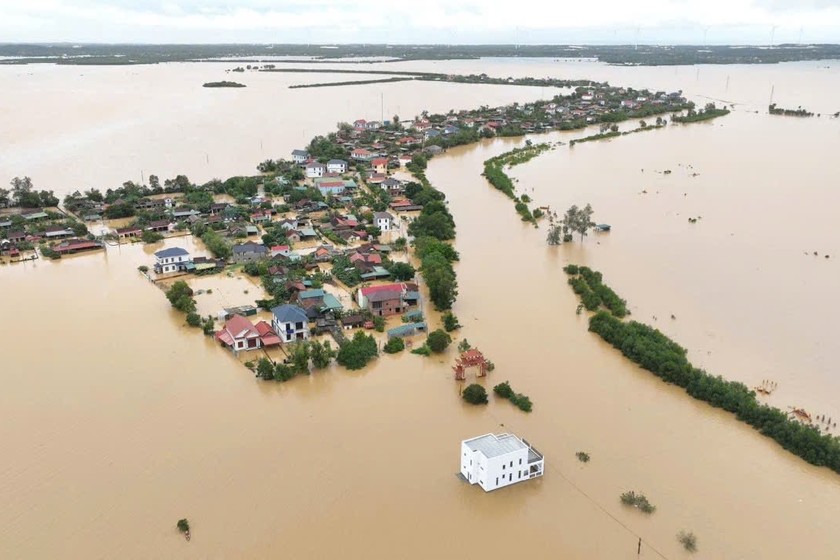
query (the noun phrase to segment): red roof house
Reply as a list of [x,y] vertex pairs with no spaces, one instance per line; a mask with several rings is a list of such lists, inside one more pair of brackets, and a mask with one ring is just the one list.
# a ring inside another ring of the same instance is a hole
[[267,347],[276,346],[281,344],[281,340],[271,327],[266,321],[261,321],[254,325],[260,336],[262,346]]
[[233,315],[225,324],[223,328],[215,334],[215,338],[223,345],[234,351],[257,349],[261,347],[262,342],[260,333],[250,320],[240,315]]

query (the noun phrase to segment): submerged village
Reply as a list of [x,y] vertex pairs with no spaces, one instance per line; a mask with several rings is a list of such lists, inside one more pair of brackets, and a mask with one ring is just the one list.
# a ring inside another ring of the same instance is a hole
[[[458,319],[449,311],[458,293],[453,264],[459,256],[450,244],[456,229],[442,194],[425,179],[426,160],[452,147],[496,136],[515,136],[557,130],[575,130],[600,122],[602,136],[616,131],[615,122],[694,109],[680,92],[650,92],[584,82],[566,95],[535,103],[418,116],[409,120],[356,120],[291,152],[288,157],[258,164],[259,175],[236,177],[196,185],[183,175],[162,182],[152,174],[147,185],[128,182],[115,189],[73,192],[61,204],[49,191],[37,191],[28,178],[12,180],[11,190],[0,190],[0,247],[4,264],[40,258],[56,259],[102,250],[124,243],[155,244],[166,238],[190,235],[201,240],[205,251],[195,255],[181,247],[163,248],[139,271],[163,290],[174,307],[185,314],[185,322],[215,339],[264,379],[285,380],[336,360],[349,369],[360,369],[381,351],[398,352],[407,347],[419,355],[442,351],[451,343],[451,332],[459,328]],[[243,292],[241,301],[202,316],[197,313],[196,299],[207,295],[189,284],[205,275],[247,275],[259,286]],[[464,352],[453,367],[456,378],[463,379],[464,367],[490,362],[463,340],[459,349]],[[430,323],[444,328],[429,330]]]

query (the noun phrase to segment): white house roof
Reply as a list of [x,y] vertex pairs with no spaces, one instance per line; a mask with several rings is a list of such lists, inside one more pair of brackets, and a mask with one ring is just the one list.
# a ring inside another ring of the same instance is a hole
[[491,433],[468,440],[463,441],[472,451],[478,451],[488,458],[504,455],[522,449],[529,447],[516,436],[511,434],[502,434],[496,435]]

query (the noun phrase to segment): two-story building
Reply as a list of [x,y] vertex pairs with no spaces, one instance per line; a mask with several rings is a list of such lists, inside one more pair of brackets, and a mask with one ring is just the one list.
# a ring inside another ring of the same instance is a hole
[[305,164],[309,160],[310,156],[308,152],[305,150],[294,149],[291,154],[294,162],[299,165]]
[[235,263],[242,263],[253,262],[268,257],[269,253],[269,249],[264,245],[253,242],[247,242],[232,246],[232,255],[231,260]]
[[358,291],[357,300],[361,308],[368,309],[374,316],[389,316],[402,313],[408,308],[407,302],[404,301],[403,297],[405,289],[403,284],[386,284],[388,285],[371,286],[362,288]]
[[388,158],[382,157],[371,159],[371,164],[373,172],[377,174],[386,174],[388,166]]
[[526,441],[512,434],[489,434],[462,441],[460,452],[460,472],[464,479],[471,484],[477,484],[487,492],[534,478],[542,476],[544,471],[544,457]]
[[374,212],[374,225],[382,232],[390,231],[394,223],[394,217],[390,213],[386,212]]
[[297,305],[286,304],[272,309],[272,327],[274,331],[280,338],[285,343],[303,340],[308,340],[310,335],[308,320],[306,311]]
[[324,164],[317,162],[312,162],[305,165],[307,166],[305,168],[307,178],[316,178],[323,177],[326,172],[327,168]]
[[338,159],[333,159],[328,161],[326,165],[328,173],[346,173],[348,169],[348,162],[344,160]]
[[162,274],[186,270],[188,266],[192,264],[192,260],[189,253],[186,249],[179,247],[173,247],[158,251],[154,254],[155,258],[155,262],[154,269],[157,274]]

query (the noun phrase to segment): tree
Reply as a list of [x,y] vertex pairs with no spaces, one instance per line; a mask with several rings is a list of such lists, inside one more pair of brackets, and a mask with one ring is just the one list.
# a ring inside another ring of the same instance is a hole
[[468,340],[469,339],[463,338],[459,343],[457,347],[459,351],[460,352],[464,352],[470,349],[471,349],[471,345]]
[[188,520],[185,518],[178,520],[176,527],[177,526],[178,530],[183,533],[189,533],[190,531],[190,526]]
[[413,279],[416,273],[415,268],[410,264],[402,262],[395,262],[387,269],[391,274],[394,280],[399,281],[407,281]]
[[422,262],[421,270],[428,286],[430,293],[430,297],[437,309],[442,310],[450,309],[458,294],[457,287],[457,279],[450,263],[439,253],[432,253],[424,258]]
[[327,367],[333,358],[337,357],[337,351],[333,349],[328,340],[322,343],[316,340],[311,342],[310,347],[310,351],[313,367],[316,369],[322,369]]
[[195,311],[187,313],[186,318],[187,324],[192,327],[201,327],[201,317]]
[[442,318],[443,320],[444,328],[447,332],[451,332],[456,330],[461,327],[456,316],[450,311],[449,311],[444,314]]
[[192,291],[184,280],[178,280],[166,291],[166,296],[173,307],[185,313],[190,313],[195,311],[195,302],[192,298]]
[[294,369],[290,366],[282,363],[278,363],[275,365],[274,376],[275,381],[283,382],[287,381],[291,379],[296,376]]
[[266,380],[271,380],[274,376],[274,366],[270,360],[264,357],[259,360],[257,367],[257,371],[256,374],[258,378]]
[[495,386],[493,390],[496,395],[502,398],[509,399],[515,394],[511,387],[507,381],[506,381]]
[[145,230],[141,236],[141,240],[145,243],[149,244],[157,242],[163,239],[164,237],[163,235],[157,232],[150,230]]
[[486,391],[483,386],[476,384],[471,384],[465,388],[462,394],[462,398],[469,403],[476,405],[481,404],[487,404],[488,400]]
[[428,334],[426,343],[433,352],[437,353],[441,353],[451,344],[451,336],[443,330],[438,329]]
[[309,374],[310,345],[307,342],[303,341],[292,346],[291,351],[291,355],[292,367],[295,374]]
[[378,351],[375,339],[370,335],[365,334],[362,330],[357,330],[352,339],[341,346],[337,356],[337,362],[348,369],[354,370],[363,368],[372,359],[378,355]]
[[550,245],[559,245],[562,240],[562,226],[558,224],[552,224],[549,228],[547,236],[547,243]]
[[153,174],[149,176],[149,185],[152,190],[157,193],[162,191],[159,179],[157,175]]
[[398,337],[393,337],[384,345],[383,350],[385,353],[392,354],[400,352],[404,350],[405,344],[402,338]]

